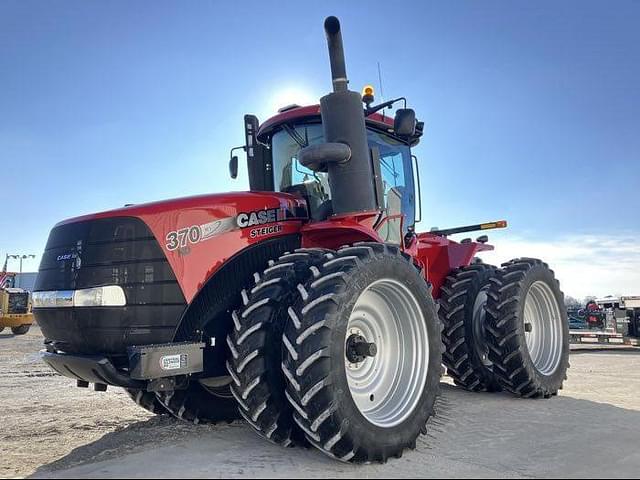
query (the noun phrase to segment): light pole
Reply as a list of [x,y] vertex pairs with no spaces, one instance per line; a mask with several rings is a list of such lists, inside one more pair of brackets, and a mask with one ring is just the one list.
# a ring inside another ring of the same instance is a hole
[[3,270],[5,273],[7,270],[8,259],[15,259],[19,260],[19,272],[22,273],[23,264],[23,260],[30,259],[35,259],[37,255],[29,254],[6,254]]

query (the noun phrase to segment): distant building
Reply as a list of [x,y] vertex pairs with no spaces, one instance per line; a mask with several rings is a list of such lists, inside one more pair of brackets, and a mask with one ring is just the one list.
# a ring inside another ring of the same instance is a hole
[[37,276],[37,272],[27,272],[21,273],[9,274],[8,278],[12,285],[6,285],[15,288],[20,288],[26,291],[32,292],[35,285],[36,278]]

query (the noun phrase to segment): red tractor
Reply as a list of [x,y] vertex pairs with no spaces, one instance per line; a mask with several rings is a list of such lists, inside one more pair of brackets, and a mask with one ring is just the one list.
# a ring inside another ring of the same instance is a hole
[[[320,106],[289,107],[261,125],[254,116],[245,116],[247,160],[251,192],[208,195],[137,205],[60,222],[50,233],[34,294],[34,311],[46,339],[42,358],[57,372],[103,392],[108,385],[124,387],[140,406],[194,423],[228,421],[243,417],[260,435],[281,446],[310,443],[332,457],[348,462],[383,462],[414,446],[434,411],[444,364],[457,385],[472,391],[506,390],[522,397],[549,398],[561,389],[568,365],[568,325],[559,284],[545,262],[529,258],[516,259],[497,268],[478,261],[475,254],[490,249],[486,236],[458,243],[447,238],[449,234],[507,226],[502,222],[418,234],[414,229],[419,192],[417,162],[410,152],[423,134],[423,125],[402,98],[374,106],[371,90],[364,96],[348,90],[339,20],[332,16],[325,20],[334,91],[320,99]],[[393,120],[378,112],[402,100]],[[232,177],[237,173],[237,157],[231,158]]]

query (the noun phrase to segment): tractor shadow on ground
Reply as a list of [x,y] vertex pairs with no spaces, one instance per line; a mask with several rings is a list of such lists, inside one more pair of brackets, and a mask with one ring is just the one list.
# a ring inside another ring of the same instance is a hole
[[518,399],[506,394],[487,394],[469,393],[444,383],[439,415],[427,436],[420,439],[417,450],[384,465],[353,466],[339,463],[311,449],[277,447],[260,438],[242,423],[213,426],[193,426],[165,417],[156,417],[130,425],[74,450],[64,457],[37,470],[34,477],[176,477],[299,476],[302,471],[306,478],[369,476],[394,477],[456,477],[552,476],[556,477],[635,476],[640,469],[640,451],[636,448],[640,427],[640,412],[593,401],[560,396],[547,401]]

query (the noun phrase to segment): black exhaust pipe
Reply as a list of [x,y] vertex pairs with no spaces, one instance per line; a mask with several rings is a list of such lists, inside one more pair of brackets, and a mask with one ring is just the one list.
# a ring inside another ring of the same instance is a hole
[[326,19],[324,23],[328,46],[332,74],[333,92],[321,98],[320,102],[325,142],[330,143],[343,143],[351,148],[351,157],[349,161],[340,163],[332,162],[327,163],[334,215],[372,211],[378,208],[375,191],[373,169],[367,139],[363,104],[360,94],[349,90],[345,62],[340,23],[336,17],[331,16]]
[[327,39],[330,61],[333,86],[334,92],[347,91],[348,80],[347,77],[342,38],[339,21],[335,16],[331,16],[325,19],[324,26]]

